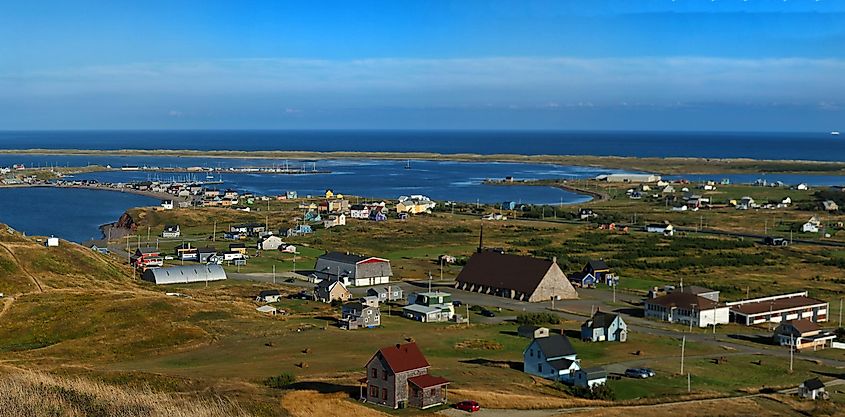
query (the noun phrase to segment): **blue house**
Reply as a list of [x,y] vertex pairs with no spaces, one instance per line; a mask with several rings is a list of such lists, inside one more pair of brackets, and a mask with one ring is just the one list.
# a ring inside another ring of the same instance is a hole
[[606,261],[600,259],[598,260],[591,260],[586,264],[582,270],[584,272],[590,273],[596,278],[597,282],[604,282],[606,275],[610,274],[611,268],[604,262]]
[[551,380],[573,383],[575,372],[581,368],[575,351],[567,337],[560,334],[552,334],[546,337],[535,338],[523,352],[524,362],[524,372]]
[[285,231],[284,234],[287,237],[301,236],[302,235],[313,233],[313,229],[310,225],[306,225],[298,225],[293,228],[290,228]]
[[627,325],[619,315],[597,311],[591,318],[583,323],[581,327],[581,340],[586,341],[598,342],[607,341],[614,341],[625,342],[627,339]]
[[503,210],[515,210],[518,204],[514,201],[507,201],[502,203],[501,202],[500,209]]
[[567,274],[567,277],[572,284],[577,287],[586,288],[594,288],[598,281],[594,275],[588,272],[584,271],[580,271],[578,272],[574,272]]

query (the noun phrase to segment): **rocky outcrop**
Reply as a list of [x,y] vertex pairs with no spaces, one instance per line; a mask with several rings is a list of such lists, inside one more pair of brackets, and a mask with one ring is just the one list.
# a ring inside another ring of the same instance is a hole
[[100,227],[104,238],[117,239],[133,233],[137,230],[137,225],[131,215],[127,211],[121,215],[121,217],[115,222],[103,225]]

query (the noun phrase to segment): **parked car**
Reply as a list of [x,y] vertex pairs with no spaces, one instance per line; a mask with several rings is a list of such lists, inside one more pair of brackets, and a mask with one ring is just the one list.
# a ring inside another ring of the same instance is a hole
[[294,278],[289,278],[284,281],[287,283],[292,283],[296,282],[296,279]]
[[453,300],[452,304],[453,304],[454,307],[459,307],[463,305],[462,301],[458,300]]
[[650,368],[641,368],[643,371],[647,373],[649,377],[653,377],[657,374]]
[[649,372],[641,368],[630,368],[625,370],[625,376],[632,378],[636,378],[643,379],[647,378],[650,376]]
[[494,317],[496,316],[495,313],[487,309],[483,309],[480,313],[482,316],[489,317]]
[[469,412],[475,412],[480,410],[480,405],[475,401],[470,400],[466,400],[455,404],[454,408],[461,410]]

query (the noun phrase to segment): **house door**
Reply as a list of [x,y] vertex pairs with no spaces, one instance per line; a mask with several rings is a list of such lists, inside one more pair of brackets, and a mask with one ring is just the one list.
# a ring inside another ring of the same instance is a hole
[[406,401],[404,400],[402,400],[398,402],[398,408],[401,409],[405,409],[406,407]]

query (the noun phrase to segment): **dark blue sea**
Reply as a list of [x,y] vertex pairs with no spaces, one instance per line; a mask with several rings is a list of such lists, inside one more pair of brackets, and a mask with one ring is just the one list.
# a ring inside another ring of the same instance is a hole
[[312,131],[236,130],[190,131],[0,131],[0,148],[9,149],[41,148],[128,149],[253,150],[427,152],[440,153],[594,155],[653,157],[681,156],[714,158],[797,159],[838,161],[845,160],[845,137],[832,135],[823,131],[811,133],[733,132],[650,132],[506,131],[460,131],[328,130]]
[[159,200],[140,195],[115,191],[76,189],[32,188],[1,188],[0,195],[4,203],[0,205],[0,221],[29,235],[56,236],[72,241],[81,242],[93,239],[99,239],[103,236],[98,227],[103,224],[116,221],[127,208],[143,206],[157,205]]

